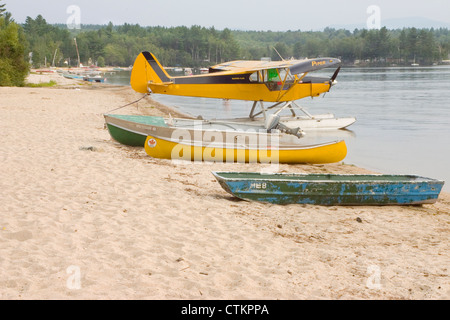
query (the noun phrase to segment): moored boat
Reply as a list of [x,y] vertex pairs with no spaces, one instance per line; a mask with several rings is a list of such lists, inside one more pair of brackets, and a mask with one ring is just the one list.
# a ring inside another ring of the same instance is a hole
[[67,78],[68,79],[83,80],[83,76],[82,75],[67,73],[63,73],[63,77]]
[[[125,115],[105,114],[104,116],[106,125],[109,132],[113,139],[123,144],[133,146],[143,146],[148,135],[164,138],[170,138],[175,130],[188,130],[192,137],[197,136],[199,131],[202,136],[204,132],[221,132],[223,137],[221,140],[230,139],[232,135],[234,140],[243,137],[248,137],[277,135],[284,142],[295,143],[299,140],[297,136],[293,135],[282,135],[281,131],[276,129],[269,132],[265,129],[264,124],[260,123],[230,122],[232,121],[214,121],[194,119],[174,118],[165,118],[157,116],[133,115]],[[298,131],[292,129],[293,134]],[[300,137],[300,132],[296,134]]]
[[100,75],[86,75],[88,76],[84,76],[83,79],[85,81],[99,83],[104,83],[106,79]]
[[79,74],[67,73],[63,73],[63,76],[68,79],[83,80],[83,81],[92,82],[101,83],[105,82],[105,78],[104,78],[100,75],[87,75]]
[[259,136],[252,141],[245,138],[237,140],[233,139],[222,140],[219,131],[215,136],[214,134],[193,139],[190,135],[168,138],[160,138],[153,136],[148,136],[145,143],[145,150],[147,154],[155,158],[178,160],[196,161],[253,163],[267,163],[276,164],[280,163],[289,164],[296,164],[303,163],[316,164],[333,163],[341,161],[346,157],[347,152],[347,148],[344,140],[313,144],[283,144],[277,139],[272,136]]
[[324,205],[328,206],[337,205],[408,205],[431,204],[436,202],[443,186],[443,181],[412,175],[350,175],[328,174],[266,174],[246,172],[212,172],[224,190],[236,197],[246,200],[272,203],[277,204],[303,204]]

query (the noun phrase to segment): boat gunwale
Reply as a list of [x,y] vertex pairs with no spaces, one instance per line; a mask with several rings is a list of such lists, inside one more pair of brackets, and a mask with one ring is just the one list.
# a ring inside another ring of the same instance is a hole
[[[107,116],[108,117],[131,123],[143,125],[153,126],[165,128],[184,128],[182,124],[179,124],[182,126],[171,125],[167,124],[167,120],[170,120],[170,118],[165,118],[161,116],[141,115],[124,115],[104,114],[105,120]],[[196,121],[206,125],[229,125],[246,126],[250,129],[260,130],[262,131],[266,130],[262,125],[258,123],[254,123],[254,124],[236,121],[236,122],[226,120],[208,120],[204,119],[184,118],[172,118],[172,121],[179,122],[187,122],[189,121],[194,122]],[[127,116],[148,117],[159,118],[165,121],[166,126],[161,126],[153,124],[144,123],[122,118],[121,116]],[[269,132],[259,132],[257,131],[249,133],[259,133],[257,134],[266,133],[267,135],[274,134],[282,134],[279,130],[276,132],[271,133]],[[200,130],[204,131],[209,130],[220,130],[218,129],[207,129],[185,128],[191,130]],[[232,131],[241,131],[241,129],[232,129]],[[119,115],[121,117],[115,117]]]
[[[175,141],[176,139],[166,137],[162,137],[155,135],[147,135],[149,136],[163,140],[169,142],[183,145],[193,147],[209,148],[232,149],[241,150],[239,149],[250,150],[255,150],[280,151],[290,151],[307,150],[324,147],[335,146],[341,143],[345,143],[345,139],[337,140],[315,144],[306,145],[282,144],[273,147],[269,145],[258,144],[254,145],[239,145],[220,142],[215,143],[214,141],[210,142],[206,142],[195,140],[191,140],[186,142],[182,141]],[[219,133],[222,131],[218,131]]]
[[[215,177],[224,181],[259,181],[291,182],[322,183],[357,183],[359,184],[364,183],[368,184],[377,183],[393,184],[394,183],[415,184],[422,183],[434,183],[444,185],[445,181],[437,179],[429,178],[418,175],[406,174],[349,174],[305,173],[306,174],[298,173],[278,173],[260,174],[261,178],[240,178],[236,177],[232,178],[225,177],[219,174],[255,174],[255,172],[224,172],[212,171],[212,173]],[[303,177],[310,176],[312,175],[321,176],[349,177],[384,177],[389,178],[387,177],[407,178],[405,179],[392,181],[384,179],[382,180],[376,180],[376,179],[367,181],[359,180],[323,180],[317,179],[313,180],[305,179],[295,179]],[[287,175],[296,176],[291,179],[282,178],[266,179],[270,176],[289,176]],[[267,178],[263,178],[265,174]]]
[[[112,118],[132,124],[135,126],[143,125],[144,126],[163,128],[167,130],[186,130],[208,132],[240,133],[250,135],[250,134],[255,135],[278,136],[282,136],[282,133],[280,131],[274,132],[265,132],[264,133],[265,129],[259,125],[243,124],[235,123],[238,125],[244,126],[248,126],[248,129],[256,129],[254,131],[247,132],[240,128],[238,129],[234,129],[232,128],[223,130],[219,129],[203,128],[192,128],[180,126],[170,126],[172,125],[163,126],[152,124],[143,123],[125,119],[119,118],[112,115]],[[201,121],[202,123],[214,125],[214,124],[223,125],[227,123],[223,121],[217,122],[208,120],[188,119],[181,119],[184,120]],[[105,123],[113,125],[121,129],[131,131],[119,125],[106,121]],[[106,120],[106,116],[111,117],[109,114],[104,114]],[[163,119],[165,120],[167,119],[163,117],[159,117]],[[179,121],[176,117],[175,121]],[[152,115],[148,117],[153,117]],[[137,131],[133,133],[138,133]],[[147,133],[143,135],[148,135]],[[260,131],[257,130],[260,129]]]
[[[179,130],[201,131],[202,132],[227,133],[227,132],[231,133],[242,134],[263,135],[269,137],[272,135],[278,135],[278,133],[268,133],[260,132],[262,133],[254,132],[248,132],[233,130],[229,130],[207,129],[200,129],[202,130],[195,129],[183,128]],[[107,125],[110,125],[125,131],[130,132],[141,135],[147,138],[150,134],[148,133],[136,131],[116,124],[107,122]],[[176,139],[169,138],[161,135],[157,135],[156,132],[152,132],[151,135],[153,137],[175,143],[179,143],[182,144],[187,145],[189,144],[178,141],[173,141]],[[218,148],[215,146],[207,145],[209,146],[194,144],[193,146],[192,144],[190,146],[207,147],[211,147]],[[178,130],[179,128],[175,129],[171,127],[163,127],[152,125],[148,125],[151,126],[158,127],[168,129]],[[194,141],[200,143],[206,143],[201,141]],[[213,143],[215,142],[205,142],[207,143]],[[295,147],[298,145],[293,145],[291,146]],[[273,149],[267,149],[270,150],[275,150]],[[135,125],[138,126],[139,124]],[[226,147],[221,148],[227,148]],[[344,140],[339,140],[342,141]],[[289,145],[284,145],[287,146]],[[317,145],[312,145],[315,146]]]

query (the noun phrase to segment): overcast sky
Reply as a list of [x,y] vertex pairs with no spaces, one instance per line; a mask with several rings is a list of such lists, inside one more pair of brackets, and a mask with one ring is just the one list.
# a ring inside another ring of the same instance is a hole
[[186,26],[197,25],[219,29],[229,28],[235,30],[270,30],[274,31],[297,30],[320,30],[331,25],[347,25],[365,23],[371,15],[367,13],[368,6],[375,5],[379,7],[381,20],[397,18],[414,17],[422,17],[450,24],[450,0],[330,0],[314,1],[294,0],[179,0],[39,0],[0,0],[0,3],[6,3],[6,8],[17,22],[23,23],[28,15],[34,19],[39,13],[50,23],[65,23],[74,15],[73,11],[68,12],[68,8],[73,5],[79,8],[81,24],[106,24],[111,21],[115,25],[120,25],[124,23],[137,24],[144,26]]

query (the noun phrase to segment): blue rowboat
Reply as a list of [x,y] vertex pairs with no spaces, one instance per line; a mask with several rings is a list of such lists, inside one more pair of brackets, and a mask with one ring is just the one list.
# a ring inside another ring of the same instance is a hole
[[350,175],[328,174],[271,174],[240,172],[212,172],[224,190],[240,199],[278,204],[306,204],[332,206],[337,205],[412,205],[431,204],[436,202],[443,186],[445,181],[410,175]]

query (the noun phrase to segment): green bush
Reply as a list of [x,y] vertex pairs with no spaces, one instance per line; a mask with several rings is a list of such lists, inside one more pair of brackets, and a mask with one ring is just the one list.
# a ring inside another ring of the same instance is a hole
[[28,65],[24,58],[25,44],[26,41],[21,28],[19,25],[6,19],[2,16],[0,16],[0,86],[23,86],[29,70]]

